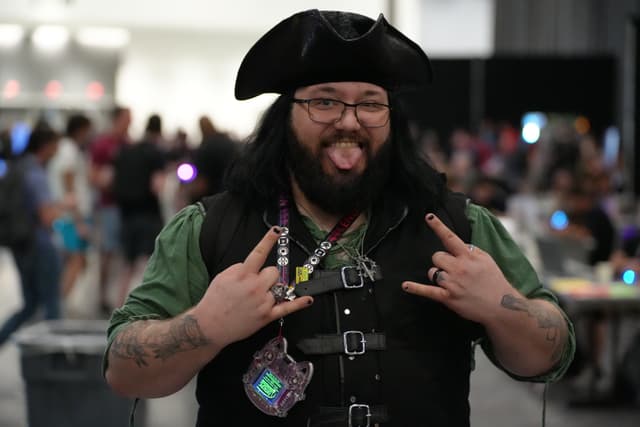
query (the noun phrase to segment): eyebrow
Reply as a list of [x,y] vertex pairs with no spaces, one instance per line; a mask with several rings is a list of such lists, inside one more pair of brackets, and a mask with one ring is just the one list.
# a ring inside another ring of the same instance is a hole
[[[331,86],[322,86],[318,88],[317,89],[318,92],[323,92],[325,93],[334,95],[338,93],[337,89]],[[370,89],[365,91],[361,94],[362,97],[384,95],[382,91]]]

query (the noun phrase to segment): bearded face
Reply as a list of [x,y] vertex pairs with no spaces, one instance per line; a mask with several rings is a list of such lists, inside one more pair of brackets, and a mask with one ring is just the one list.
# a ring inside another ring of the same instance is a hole
[[363,126],[358,115],[355,105],[365,105],[359,110],[366,122],[371,121],[372,105],[388,106],[389,100],[386,90],[376,85],[362,82],[331,82],[299,88],[293,95],[290,128],[287,139],[289,169],[307,199],[328,213],[343,214],[355,208],[364,209],[383,188],[389,174],[390,142],[390,122],[383,112],[379,126]]
[[[322,141],[320,145],[314,148],[303,144],[291,129],[287,139],[289,168],[300,188],[310,201],[328,213],[339,215],[345,214],[355,209],[362,210],[366,209],[377,195],[382,192],[390,173],[390,142],[386,142],[378,148],[376,154],[372,153],[370,143],[366,139],[358,138],[337,133],[333,137]],[[357,149],[361,150],[365,165],[362,171],[350,169],[344,170],[325,165],[321,160],[322,155],[331,156],[332,151],[347,150],[354,150],[353,144],[359,145]]]

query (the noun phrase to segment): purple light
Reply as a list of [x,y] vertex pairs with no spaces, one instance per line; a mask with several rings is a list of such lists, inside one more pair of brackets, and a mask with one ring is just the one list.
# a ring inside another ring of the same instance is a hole
[[198,173],[196,168],[194,165],[187,163],[183,163],[178,166],[176,173],[179,180],[183,182],[191,182],[196,178]]

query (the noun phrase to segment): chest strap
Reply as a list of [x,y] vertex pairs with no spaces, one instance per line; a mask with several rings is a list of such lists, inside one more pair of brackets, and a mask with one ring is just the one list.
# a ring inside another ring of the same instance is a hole
[[[364,284],[371,281],[367,274],[356,266],[344,266],[340,270],[334,271],[315,270],[313,279],[303,282],[297,284],[294,291],[297,296],[313,296],[324,293],[345,289],[353,289],[362,288]],[[381,267],[377,266],[373,270],[373,277],[375,281],[382,279]]]
[[386,336],[382,333],[364,333],[360,331],[346,331],[341,335],[337,334],[333,335],[318,335],[314,338],[302,339],[297,343],[297,347],[307,355],[345,354],[350,356],[363,354],[368,350],[386,350]]
[[320,407],[314,415],[309,420],[308,425],[312,427],[342,427],[346,426],[353,427],[373,427],[379,424],[389,422],[388,408],[384,405],[369,405],[356,403],[346,407]]

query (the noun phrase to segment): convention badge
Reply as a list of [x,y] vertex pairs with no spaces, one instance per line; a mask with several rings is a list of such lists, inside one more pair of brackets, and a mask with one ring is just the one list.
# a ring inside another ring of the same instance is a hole
[[313,366],[310,361],[296,362],[287,352],[287,342],[284,337],[279,336],[269,341],[260,351],[254,353],[253,360],[243,378],[244,388],[249,399],[259,410],[268,415],[282,417],[286,417],[289,410],[298,402],[305,398],[304,392],[311,380],[313,373]]
[[304,267],[296,267],[295,282],[296,284],[308,281],[309,279],[309,271],[306,267],[302,266]]

